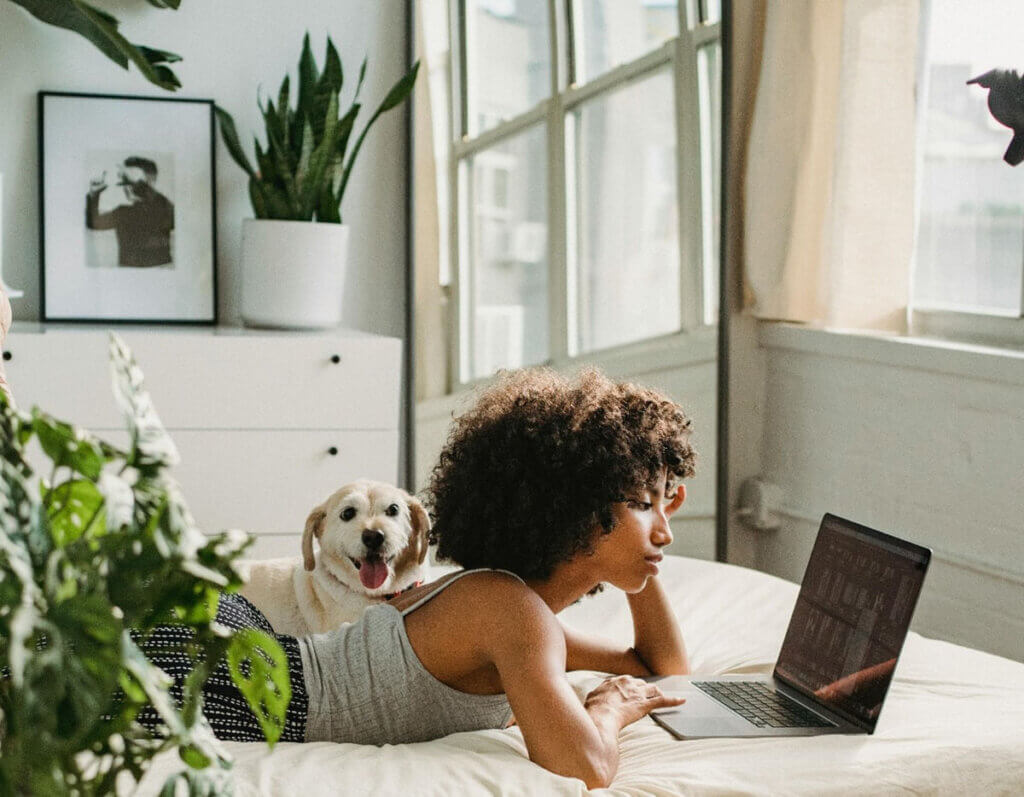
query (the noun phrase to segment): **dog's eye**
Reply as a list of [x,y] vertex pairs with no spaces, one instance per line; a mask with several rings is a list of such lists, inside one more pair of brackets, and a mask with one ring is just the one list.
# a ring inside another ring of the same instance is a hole
[[356,509],[353,507],[346,507],[342,512],[340,516],[342,520],[346,521],[350,521],[356,514]]
[[399,506],[393,503],[387,507],[386,512],[386,516],[397,516],[399,513]]

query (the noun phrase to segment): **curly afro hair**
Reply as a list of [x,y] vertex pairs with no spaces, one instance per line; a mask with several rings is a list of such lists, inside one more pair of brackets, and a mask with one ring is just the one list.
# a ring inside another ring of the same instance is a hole
[[669,484],[693,475],[696,455],[689,442],[692,423],[679,406],[661,393],[629,383],[615,383],[592,367],[570,379],[546,367],[499,373],[495,382],[483,390],[472,409],[456,418],[426,491],[425,502],[435,518],[429,541],[438,545],[437,556],[468,568],[502,568],[528,579],[547,579],[557,565],[591,549],[600,535],[613,528],[612,504],[639,488],[652,485],[665,469]]

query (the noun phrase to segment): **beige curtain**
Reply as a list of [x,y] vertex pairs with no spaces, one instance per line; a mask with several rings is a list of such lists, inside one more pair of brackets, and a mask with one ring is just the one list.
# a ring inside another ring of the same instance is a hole
[[446,331],[444,298],[439,281],[442,235],[446,235],[447,225],[443,224],[438,199],[439,181],[447,181],[447,162],[435,158],[436,113],[446,113],[446,97],[433,96],[432,88],[437,91],[447,86],[447,80],[436,80],[438,52],[447,53],[447,33],[445,25],[437,19],[439,5],[434,0],[417,0],[415,9],[416,53],[421,62],[420,75],[414,90],[413,161],[414,209],[413,232],[414,304],[414,334],[415,400],[420,401],[446,393],[448,388],[447,357],[448,343]]
[[[755,81],[748,77],[736,104],[754,103],[746,155],[743,201],[744,307],[758,318],[795,321],[821,326],[905,332],[914,227],[915,90],[918,25],[918,0],[789,0],[764,4],[741,0],[736,5],[764,7],[760,70]],[[758,37],[757,29],[737,32],[737,47]]]

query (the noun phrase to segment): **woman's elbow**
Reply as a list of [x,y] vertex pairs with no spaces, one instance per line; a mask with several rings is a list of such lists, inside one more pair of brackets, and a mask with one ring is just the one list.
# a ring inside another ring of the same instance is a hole
[[585,769],[587,770],[575,776],[583,781],[588,789],[606,788],[610,786],[615,776],[615,768],[605,761],[588,761]]
[[593,789],[606,788],[610,787],[614,777],[612,774],[604,773],[596,774],[591,777],[583,780],[588,790]]
[[609,786],[614,778],[618,763],[613,763],[607,756],[597,752],[590,754],[577,751],[578,755],[574,756],[574,760],[568,761],[541,761],[529,756],[535,763],[555,774],[576,779],[582,780],[588,789],[605,788]]

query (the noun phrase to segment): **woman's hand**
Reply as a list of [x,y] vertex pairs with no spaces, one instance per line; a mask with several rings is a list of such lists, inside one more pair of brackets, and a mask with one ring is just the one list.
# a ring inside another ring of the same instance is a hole
[[658,686],[628,675],[619,675],[607,679],[587,695],[584,704],[585,709],[597,723],[611,720],[618,730],[646,716],[653,710],[681,705],[685,702],[685,698],[665,695]]

